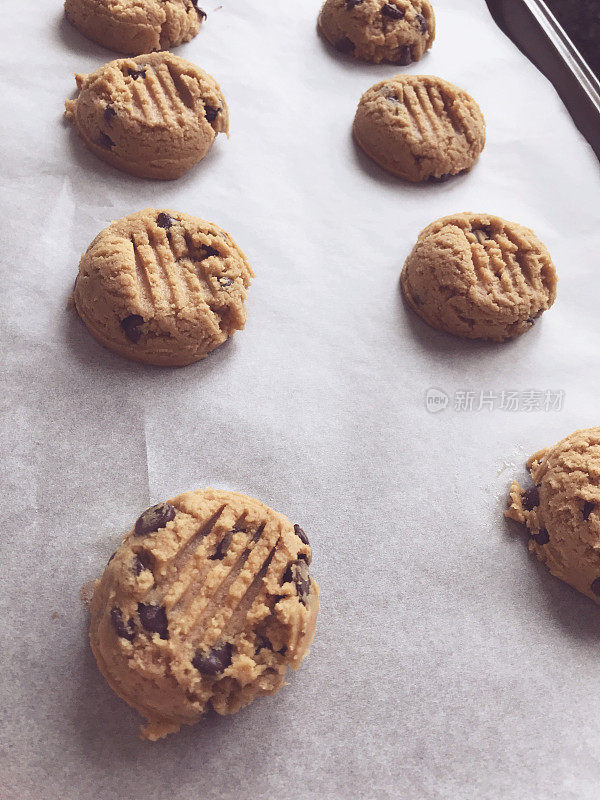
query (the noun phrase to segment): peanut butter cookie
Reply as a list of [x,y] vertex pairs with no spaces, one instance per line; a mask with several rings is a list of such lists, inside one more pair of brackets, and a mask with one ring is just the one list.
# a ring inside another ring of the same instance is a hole
[[206,156],[219,132],[228,133],[229,126],[227,105],[218,85],[210,75],[195,65],[168,52],[162,52],[111,61],[88,75],[75,75],[79,93],[77,99],[66,101],[66,117],[73,121],[86,146],[98,157],[119,169],[139,177],[162,179],[176,179]]
[[100,670],[114,691],[148,720],[141,737],[154,740],[178,730],[182,724],[195,724],[210,707],[220,714],[232,714],[259,696],[275,693],[283,686],[287,668],[298,669],[314,636],[318,607],[318,586],[309,574],[311,551],[305,531],[257,500],[233,492],[208,490],[185,493],[144,511],[111,559],[95,588],[91,606],[90,642]]
[[129,55],[136,55],[158,50],[166,50],[191,40],[199,31],[206,14],[197,4],[197,0],[65,0],[65,13],[68,20],[87,38],[117,52]]
[[244,303],[253,272],[244,255],[231,236],[216,225],[185,214],[168,210],[146,209],[114,222],[98,234],[82,257],[72,299],[79,315],[95,338],[113,351],[140,362],[165,366],[183,366],[203,358],[244,326],[246,318]]
[[470,169],[474,165],[483,149],[486,136],[485,122],[479,106],[467,92],[438,77],[421,75],[397,76],[377,83],[363,94],[357,108],[353,129],[355,139],[367,155],[387,171],[414,183],[430,179],[440,181]]
[[553,446],[545,448],[532,455],[527,464],[533,484],[524,491],[516,480],[511,484],[509,506],[505,513],[507,517],[526,524],[530,534],[529,548],[553,575],[569,584],[600,605],[600,426],[576,431]]
[[403,293],[410,307],[431,326],[464,338],[504,341],[518,336],[531,328],[538,317],[553,304],[556,296],[557,275],[549,254],[544,245],[530,229],[489,214],[462,213],[440,218],[422,231],[402,270],[401,283]]
[[361,60],[377,63],[388,62],[399,65],[406,65],[419,60],[432,45],[435,37],[435,16],[429,0],[326,0],[320,13],[318,27],[323,36],[338,50]]

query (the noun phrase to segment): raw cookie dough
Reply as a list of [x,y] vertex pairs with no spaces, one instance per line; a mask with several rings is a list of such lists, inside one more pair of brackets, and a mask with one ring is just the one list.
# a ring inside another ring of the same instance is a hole
[[386,170],[407,180],[417,182],[432,179],[440,181],[470,169],[475,163],[484,147],[486,135],[485,122],[479,106],[469,94],[450,83],[435,76],[417,75],[397,75],[374,85],[362,95],[355,116],[353,130],[356,140],[368,156]]
[[96,586],[91,605],[90,642],[99,667],[112,689],[149,721],[141,736],[153,741],[179,729],[182,724],[194,724],[210,707],[220,714],[232,714],[261,695],[273,694],[283,686],[287,667],[299,668],[314,635],[318,610],[318,586],[309,574],[311,551],[305,531],[259,501],[235,492],[208,490],[185,493],[144,511],[111,559]]
[[518,336],[531,328],[538,317],[553,304],[556,296],[557,275],[548,251],[530,229],[488,214],[459,213],[438,219],[422,231],[415,246],[406,261],[401,274],[401,285],[404,296],[413,310],[434,328],[465,338],[504,341]]
[[359,59],[376,63],[385,62],[401,65],[407,65],[414,61],[418,61],[431,46],[435,37],[435,16],[429,0],[326,0],[320,13],[318,27],[325,38],[338,50]]
[[168,52],[162,52],[111,61],[88,75],[79,74],[75,76],[79,92],[77,100],[66,100],[66,117],[72,120],[88,148],[98,157],[119,169],[139,177],[175,180],[206,156],[219,132],[228,133],[228,107],[218,85],[210,75],[195,65]]
[[515,480],[510,487],[509,509],[505,512],[506,516],[527,525],[530,535],[529,548],[548,568],[550,572],[596,602],[600,605],[600,426],[576,431],[553,446],[538,451],[526,462],[534,485],[524,491]]
[[197,0],[65,0],[65,16],[84,36],[112,50],[130,55],[136,55],[157,50],[165,50],[191,40],[199,31],[206,14],[197,4]]
[[230,235],[214,224],[186,214],[168,210],[145,209],[114,222],[98,234],[81,259],[73,297],[78,314],[98,341],[119,354],[144,363],[168,366],[183,366],[203,358],[237,331],[243,329],[246,319],[244,303],[253,272],[244,255]]

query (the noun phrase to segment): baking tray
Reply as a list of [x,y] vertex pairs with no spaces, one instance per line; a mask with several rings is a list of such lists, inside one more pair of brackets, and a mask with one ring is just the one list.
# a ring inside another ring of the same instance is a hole
[[554,85],[578,126],[600,159],[600,82],[546,3],[541,0],[487,0],[492,15],[502,29]]
[[[597,160],[551,85],[497,28],[483,1],[438,0],[437,38],[431,53],[406,71],[438,74],[471,92],[487,119],[487,146],[472,173],[438,185],[409,186],[378,169],[353,144],[350,125],[361,92],[396,68],[355,63],[330,50],[315,32],[320,0],[213,0],[200,36],[176,51],[216,76],[231,109],[231,138],[219,137],[206,161],[176,183],[145,181],[116,172],[90,154],[62,117],[64,100],[75,92],[73,73],[89,71],[113,57],[66,24],[57,0],[4,0],[0,79],[5,107],[0,136],[3,171],[0,317],[2,396],[0,456],[4,468],[0,606],[0,800],[273,800],[388,800],[596,800],[600,777],[599,610],[528,557],[524,533],[503,519],[508,486],[531,453],[576,429],[598,424],[597,347],[600,177]],[[100,569],[142,508],[183,491],[208,485],[256,496],[304,527],[310,538],[322,605],[312,653],[284,690],[228,718],[213,716],[154,745],[138,740],[139,717],[114,695],[99,674],[87,644],[87,614],[78,592]],[[98,345],[67,306],[80,255],[107,222],[149,205],[196,213],[231,231],[257,273],[248,295],[247,328],[203,362],[177,371],[129,363]],[[546,244],[559,270],[558,301],[527,334],[506,345],[463,342],[430,329],[403,305],[398,285],[402,265],[421,229],[438,216],[462,210],[489,211],[531,226]]]

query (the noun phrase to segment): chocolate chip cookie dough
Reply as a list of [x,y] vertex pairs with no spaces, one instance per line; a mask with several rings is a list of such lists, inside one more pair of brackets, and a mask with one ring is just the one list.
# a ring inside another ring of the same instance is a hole
[[353,129],[355,139],[368,156],[386,170],[414,183],[430,179],[441,181],[469,169],[474,165],[483,149],[486,136],[485,122],[479,106],[467,92],[438,77],[422,75],[398,75],[377,83],[362,95],[356,112]]
[[144,511],[111,559],[96,586],[91,605],[90,642],[101,672],[115,692],[148,720],[141,737],[154,740],[178,730],[182,724],[194,724],[210,707],[220,714],[232,714],[259,696],[273,694],[283,686],[287,668],[297,669],[307,653],[314,634],[318,609],[318,586],[309,573],[311,550],[306,533],[283,515],[242,494],[209,489],[185,493]]
[[318,27],[323,36],[338,50],[362,60],[376,63],[389,62],[399,65],[406,65],[419,60],[432,45],[435,37],[435,16],[429,0],[326,0],[320,13]]
[[401,285],[404,296],[412,309],[431,326],[464,338],[503,341],[515,338],[531,328],[542,313],[552,305],[556,297],[557,275],[549,254],[544,245],[530,229],[489,214],[460,213],[438,219],[422,231],[402,270]]
[[81,259],[72,300],[79,315],[95,338],[111,350],[136,361],[162,366],[183,366],[203,358],[245,325],[246,317],[244,302],[253,272],[244,255],[230,235],[214,224],[179,212],[168,210],[145,209],[114,222],[96,236]]
[[206,14],[197,4],[197,0],[65,0],[65,13],[68,20],[87,38],[115,51],[129,55],[136,55],[158,50],[165,50],[191,40],[199,31]]
[[195,65],[168,52],[141,55],[134,58],[113,60],[89,75],[79,74],[75,76],[79,92],[77,99],[66,101],[66,117],[73,121],[86,146],[98,157],[115,167],[138,177],[161,179],[176,179],[205,157],[219,132],[228,133],[229,127],[227,105],[218,85],[210,75]]
[[596,602],[600,604],[600,426],[576,431],[553,446],[545,448],[532,455],[527,464],[533,484],[525,490],[514,480],[511,486],[507,517],[526,524],[530,535],[529,548],[548,568],[550,572]]

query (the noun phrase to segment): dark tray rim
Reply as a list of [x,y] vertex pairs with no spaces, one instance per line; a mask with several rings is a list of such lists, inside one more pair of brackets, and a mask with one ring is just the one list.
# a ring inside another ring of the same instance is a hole
[[578,127],[600,159],[600,81],[544,0],[486,0],[489,10],[499,27],[553,84]]

